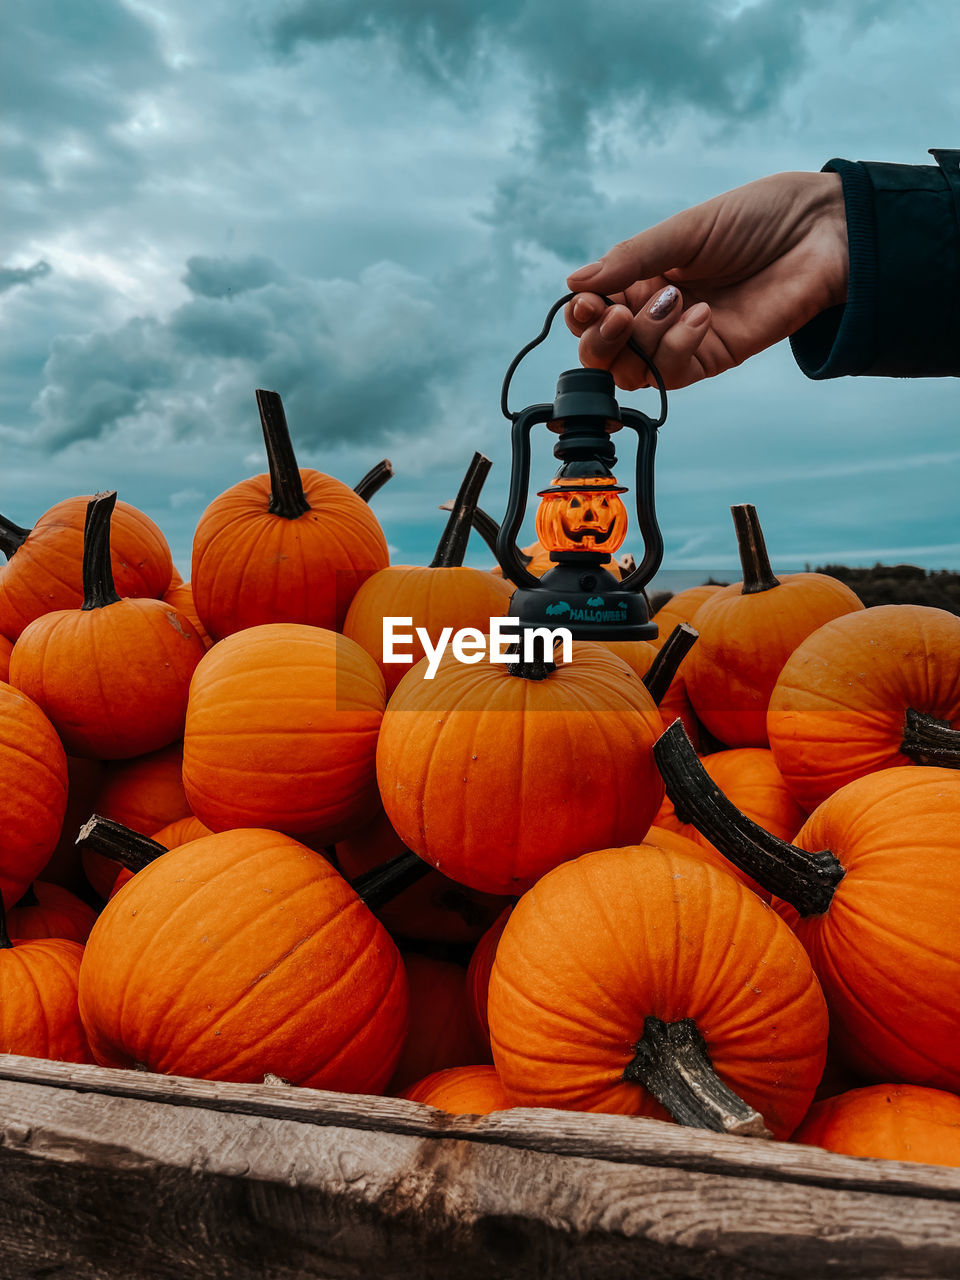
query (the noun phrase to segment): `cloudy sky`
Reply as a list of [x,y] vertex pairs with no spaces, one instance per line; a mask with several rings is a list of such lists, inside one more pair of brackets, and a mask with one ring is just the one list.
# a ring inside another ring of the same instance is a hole
[[[27,526],[57,498],[114,486],[161,524],[186,577],[193,529],[205,505],[228,485],[265,468],[253,389],[281,392],[301,462],[353,483],[378,457],[390,456],[398,475],[374,500],[397,562],[428,559],[440,528],[436,504],[451,496],[474,448],[493,458],[483,504],[500,516],[509,474],[507,423],[499,415],[499,383],[514,352],[536,333],[568,270],[675,210],[772,171],[819,168],[830,156],[926,164],[928,146],[960,146],[959,16],[952,4],[882,0],[486,0],[7,0],[2,47],[0,302],[4,375],[0,388],[0,512]],[[701,576],[735,564],[729,504],[755,502],[779,565],[885,560],[960,569],[958,391],[956,380],[804,379],[784,343],[718,379],[675,393],[661,439],[657,481],[668,568]],[[562,325],[516,378],[513,405],[552,399],[557,372],[576,363],[576,343]],[[546,445],[538,453],[541,484],[554,470]],[[469,561],[490,563],[479,542]]]

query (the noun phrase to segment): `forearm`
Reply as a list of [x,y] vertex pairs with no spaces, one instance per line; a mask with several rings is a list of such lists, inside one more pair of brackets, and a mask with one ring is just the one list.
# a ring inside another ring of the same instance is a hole
[[793,352],[803,372],[815,379],[852,375],[918,376],[960,376],[960,171],[953,185],[937,165],[913,166],[831,160],[824,169],[841,175],[849,241],[849,282],[846,302],[822,312],[790,338]]

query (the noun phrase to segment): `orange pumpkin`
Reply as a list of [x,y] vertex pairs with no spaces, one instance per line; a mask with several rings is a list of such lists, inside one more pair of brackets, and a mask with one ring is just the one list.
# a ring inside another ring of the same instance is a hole
[[676,626],[682,623],[692,624],[694,616],[703,603],[722,589],[721,585],[706,584],[687,588],[671,596],[654,614],[651,620],[658,625],[658,636],[649,642],[656,648],[660,648]]
[[[393,566],[381,570],[362,584],[352,601],[342,630],[365,649],[377,663],[384,676],[388,699],[410,667],[424,657],[425,649],[415,630],[422,627],[436,645],[442,632],[471,627],[483,634],[489,633],[491,618],[506,616],[514,587],[482,571],[462,566],[471,526],[470,517],[491,462],[479,453],[474,455],[432,562],[427,567]],[[412,623],[402,629],[412,638],[403,648],[411,654],[411,662],[385,661],[383,623],[385,617],[410,618]]]
[[483,1045],[489,1045],[489,1026],[487,1014],[489,979],[496,953],[497,946],[513,907],[512,901],[500,914],[482,936],[472,953],[467,972],[467,1006],[475,1032]]
[[58,938],[85,943],[96,917],[95,911],[86,903],[63,887],[37,880],[7,913],[8,932],[15,938],[22,940]]
[[0,684],[0,890],[4,903],[12,905],[17,902],[46,864],[56,846],[66,808],[68,775],[66,756],[56,731],[39,707],[21,692],[6,684]]
[[960,1096],[940,1090],[901,1084],[880,1084],[847,1092],[816,1103],[793,1136],[793,1141],[852,1156],[886,1159],[956,1167],[960,1166]]
[[[82,577],[83,535],[90,496],[69,498],[55,505],[40,518],[32,530],[23,529],[0,517],[0,548],[10,561],[0,572],[0,632],[15,641],[30,622],[48,612],[80,608],[85,597]],[[119,501],[114,516],[110,557],[113,577],[120,596],[158,598],[169,588],[173,569],[169,547],[159,527],[135,507]]]
[[238,483],[214,500],[200,518],[193,544],[191,586],[196,608],[207,632],[215,641],[247,628],[270,623],[299,623],[340,630],[353,595],[367,578],[390,563],[386,542],[378,521],[366,502],[344,483],[314,470],[298,470],[280,398],[275,392],[256,391],[271,472]]
[[658,709],[642,684],[602,645],[582,641],[572,645],[572,662],[551,668],[489,663],[465,667],[447,650],[432,681],[423,680],[425,664],[421,662],[401,681],[386,710],[377,749],[377,772],[384,809],[404,844],[451,878],[484,892],[509,895],[527,889],[543,872],[597,844],[625,845],[643,839],[662,798],[661,784],[650,751],[662,727]]
[[851,589],[828,575],[807,573],[773,576],[755,509],[751,506],[733,507],[744,580],[718,591],[699,606],[691,622],[701,637],[684,665],[685,687],[697,716],[718,741],[730,747],[767,747],[766,715],[768,702],[782,667],[799,644],[817,628],[839,616],[864,608]]
[[489,1046],[476,1035],[468,1013],[465,970],[459,965],[432,957],[409,952],[404,955],[409,991],[409,1027],[389,1087],[390,1093],[401,1093],[414,1082],[436,1071],[489,1060]]
[[941,734],[947,746],[947,759],[960,760],[960,645],[960,618],[943,610],[917,605],[884,605],[871,608],[830,621],[802,643],[784,665],[772,694],[767,719],[771,748],[791,792],[808,811],[846,783],[869,772],[910,763],[940,763],[940,754],[928,746],[924,736],[932,730],[934,749]]
[[[166,849],[172,849],[196,839],[200,839],[213,833],[197,819],[191,815],[168,824],[152,835],[151,839]],[[117,873],[107,893],[101,896],[111,899],[136,872],[124,865],[120,865],[106,855],[98,854],[104,863],[118,867]],[[84,848],[84,859],[94,854],[95,850]]]
[[377,809],[375,751],[384,705],[384,681],[374,661],[354,641],[321,628],[289,623],[255,627],[222,640],[205,655],[192,680],[184,739],[183,780],[190,809],[214,832],[240,826],[262,826],[292,834],[309,833],[325,845],[362,826]]
[[[395,898],[378,915],[393,937],[451,943],[467,943],[476,941],[502,908],[503,898],[476,892],[431,869],[424,877]],[[351,881],[402,854],[406,848],[381,810],[375,819],[336,844],[337,865],[347,880]]]
[[4,1053],[68,1062],[89,1063],[92,1059],[78,1009],[78,976],[84,948],[77,942],[61,938],[11,941],[0,903],[0,1046]]
[[205,650],[212,646],[213,641],[204,628],[197,612],[191,585],[181,580],[169,587],[162,597],[164,601],[172,606],[189,620],[203,644]]
[[16,643],[11,660],[11,682],[28,694],[50,718],[70,753],[108,759],[137,756],[160,749],[181,736],[190,680],[204,649],[188,620],[158,599],[121,599],[114,588],[110,565],[110,520],[117,493],[104,494],[90,503],[83,555],[84,606],[45,614],[29,624]]
[[507,1095],[519,1105],[654,1116],[721,1130],[787,1137],[810,1105],[826,1057],[827,1015],[822,993],[801,945],[774,912],[733,878],[698,860],[643,845],[593,852],[548,873],[517,904],[500,939],[490,981],[488,1011],[494,1062]]
[[718,849],[782,901],[774,902],[809,954],[832,1013],[832,1040],[848,1065],[867,1080],[896,1081],[960,1090],[960,987],[960,936],[955,926],[960,913],[960,773],[950,769],[902,767],[871,773],[848,784],[819,805],[790,845],[753,824],[728,803],[703,770],[677,724],[666,732],[654,750],[669,792]]
[[493,1065],[466,1065],[434,1072],[407,1089],[401,1096],[409,1100],[432,1106],[452,1114],[483,1115],[509,1108],[513,1105],[506,1096]]
[[0,681],[5,683],[8,682],[9,672],[9,662],[13,646],[13,642],[5,637],[0,635]]
[[407,991],[403,963],[389,936],[363,902],[326,860],[288,837],[264,830],[237,830],[197,840],[166,853],[137,874],[106,906],[89,937],[80,978],[80,1009],[96,1060],[103,1065],[143,1066],[154,1072],[260,1083],[269,1072],[294,1084],[363,1093],[381,1091],[392,1073],[407,1026]]

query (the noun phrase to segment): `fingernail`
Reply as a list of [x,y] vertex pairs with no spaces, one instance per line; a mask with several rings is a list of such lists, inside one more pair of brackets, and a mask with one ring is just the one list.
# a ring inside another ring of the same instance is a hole
[[568,279],[576,278],[583,279],[588,279],[598,274],[603,265],[602,261],[598,261],[586,265],[579,268],[569,274]]
[[664,318],[673,308],[679,295],[677,288],[670,284],[661,291],[650,305],[647,313],[649,318],[657,320]]
[[697,326],[706,322],[710,316],[710,309],[708,305],[704,303],[699,303],[687,311],[683,317],[683,321],[690,326]]
[[615,312],[607,315],[600,325],[600,336],[605,340],[611,341],[621,336],[631,326],[631,317],[621,312]]
[[594,307],[584,299],[579,299],[574,303],[573,314],[575,319],[582,323],[586,323],[590,321],[594,318]]

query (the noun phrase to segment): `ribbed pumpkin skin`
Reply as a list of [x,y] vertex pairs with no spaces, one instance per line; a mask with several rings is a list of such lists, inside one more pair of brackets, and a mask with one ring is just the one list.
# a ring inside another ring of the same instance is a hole
[[143,1065],[154,1072],[255,1083],[271,1072],[294,1084],[358,1092],[379,1092],[390,1077],[407,1027],[407,987],[401,957],[383,927],[327,861],[290,838],[262,829],[217,834],[170,851],[141,871],[107,904],[89,938],[81,973],[80,1009],[96,1060],[104,1065]]
[[68,778],[66,755],[56,731],[39,707],[21,692],[7,684],[0,684],[0,889],[5,905],[13,906],[45,865],[56,845],[66,809]]
[[423,679],[425,663],[418,664],[400,683],[385,714],[377,750],[377,772],[384,809],[404,843],[451,878],[487,893],[511,894],[523,891],[548,869],[596,844],[624,845],[642,840],[662,799],[663,785],[652,756],[652,746],[663,730],[659,712],[641,682],[601,644],[574,643],[573,660],[537,682],[508,674],[505,664],[461,665],[448,650],[431,682]]
[[[53,611],[79,608],[83,601],[82,572],[83,533],[89,496],[65,499],[48,510],[39,520],[5,567],[0,568],[0,631],[15,641],[27,625],[40,616]],[[111,521],[111,562],[116,590],[121,597],[160,598],[170,585],[173,568],[169,547],[159,527],[142,512],[127,503],[118,500]]]
[[197,612],[191,585],[180,580],[168,587],[162,598],[189,619],[203,643],[205,650],[213,646],[214,641],[207,633],[201,622]]
[[838,580],[816,573],[779,574],[780,585],[757,594],[741,595],[742,583],[736,583],[713,594],[698,608],[691,622],[700,635],[684,662],[683,671],[687,692],[697,716],[719,741],[730,747],[767,747],[766,713],[770,697],[782,667],[798,645],[819,627],[841,615],[864,609],[856,595]]
[[489,1046],[489,1028],[487,1012],[489,981],[498,943],[513,908],[512,902],[500,914],[482,936],[472,954],[467,972],[467,994],[468,1010],[475,1030],[483,1043]]
[[784,666],[771,697],[767,720],[771,748],[790,790],[808,811],[848,782],[873,771],[913,763],[900,751],[908,706],[960,727],[960,618],[943,610],[917,605],[883,605],[839,618],[823,627],[801,644]]
[[482,1115],[509,1108],[513,1105],[504,1092],[495,1068],[489,1065],[453,1067],[432,1073],[406,1090],[402,1096],[409,1100],[432,1106],[452,1114],[465,1114]]
[[34,906],[17,905],[6,912],[9,937],[23,940],[58,938],[84,944],[97,917],[94,910],[70,891],[58,885],[35,881],[32,887],[38,904]]
[[703,861],[718,870],[732,876],[754,892],[765,901],[770,901],[770,895],[756,887],[752,879],[738,869],[711,845],[693,840],[687,833],[666,827],[660,824],[658,814],[658,821],[652,825],[644,839],[644,844],[652,846],[668,854],[678,854]]
[[353,641],[321,628],[287,623],[252,628],[214,646],[197,669],[190,692],[184,740],[183,783],[192,812],[214,832],[242,826],[264,826],[290,834],[309,833],[315,842],[330,843],[366,822],[379,808],[376,792],[375,751],[384,705],[383,679],[373,660]]
[[0,636],[0,681],[4,682],[8,682],[9,672],[9,663],[13,645],[12,641],[3,636]]
[[[108,764],[94,811],[147,836],[174,821],[190,815],[190,808],[185,796],[182,781],[182,743],[177,742],[146,756]],[[85,875],[100,897],[107,898],[114,887],[120,867],[118,863],[92,850],[82,849],[81,854]]]
[[205,629],[215,641],[249,627],[272,623],[301,623],[340,631],[350,602],[362,582],[390,562],[384,533],[368,504],[343,483],[318,471],[299,469],[304,495],[311,509],[293,521],[270,513],[271,481],[266,473],[238,483],[214,500],[201,517],[194,537],[191,578],[194,602]]
[[793,1142],[821,1147],[841,1154],[958,1167],[960,1163],[960,1097],[944,1091],[909,1085],[893,1084],[856,1089],[815,1104],[793,1136]]
[[[157,832],[151,833],[151,837],[168,849],[172,849],[188,842],[214,834],[205,825],[191,815],[166,825]],[[118,869],[114,879],[107,892],[100,895],[106,898],[111,898],[132,878],[134,873],[124,867],[120,867],[111,860],[103,858],[102,861]]]
[[[489,635],[491,618],[506,616],[514,586],[484,571],[460,566],[441,568],[392,566],[378,572],[361,586],[352,600],[343,628],[344,634],[355,640],[374,658],[384,676],[388,699],[412,665],[425,656],[425,651],[414,629],[422,626],[436,645],[443,628],[474,628]],[[410,617],[413,624],[402,628],[403,634],[412,634],[413,640],[398,647],[412,654],[413,663],[386,663],[383,659],[383,617]]]
[[[501,910],[504,898],[471,890],[436,871],[428,871],[420,880],[378,909],[378,915],[393,937],[454,943],[476,942]],[[349,882],[402,854],[405,847],[381,811],[376,819],[336,844],[337,863],[341,872]]]
[[84,949],[79,943],[59,938],[16,942],[13,947],[0,949],[0,1052],[66,1062],[89,1063],[93,1061],[79,1014],[77,996],[79,971]]
[[659,649],[675,627],[681,623],[690,624],[701,604],[724,588],[718,585],[702,585],[683,590],[675,594],[653,615],[652,620],[658,627],[658,636],[650,642],[655,648]]
[[846,1061],[867,1080],[898,1080],[960,1092],[960,930],[960,774],[950,769],[902,767],[871,774],[850,783],[819,806],[793,842],[807,851],[831,850],[846,870],[825,914],[803,918],[786,903],[774,904],[807,949],[831,1009],[832,1037]]
[[639,846],[590,853],[549,873],[517,904],[500,940],[489,986],[489,1018],[494,1061],[506,1092],[516,1104],[669,1118],[644,1087],[622,1080],[649,1015],[671,1022],[693,1017],[707,1045],[715,1071],[739,1095],[760,1112],[776,1138],[788,1137],[807,1111],[824,1067],[828,1018],[823,996],[801,946],[772,910],[731,877],[698,860]]
[[11,661],[10,681],[30,696],[49,716],[69,753],[103,759],[129,758],[155,751],[182,737],[189,683],[205,649],[189,621],[166,603],[151,599],[123,599],[102,608],[62,610],[39,617],[26,628],[15,646]]
[[416,1081],[436,1071],[490,1060],[489,1046],[476,1035],[469,1014],[467,1002],[466,971],[455,963],[408,952],[404,957],[409,993],[409,1028],[389,1088],[390,1093],[398,1094]]
[[[701,757],[704,769],[726,797],[750,819],[781,839],[791,841],[803,825],[807,816],[789,793],[770,750],[759,748],[737,748]],[[679,821],[671,800],[666,795],[656,818],[656,824],[683,834],[705,849],[714,850],[728,869],[768,902],[771,896],[745,874],[724,859],[709,841],[692,824]]]
[[[680,718],[688,735],[696,748],[700,739],[700,726],[686,692],[682,666],[658,704],[664,726],[668,727],[676,718]],[[623,660],[640,680],[645,676],[656,657],[659,645],[655,647],[652,642],[640,641],[603,642],[605,647]],[[668,637],[662,636],[661,641]]]

